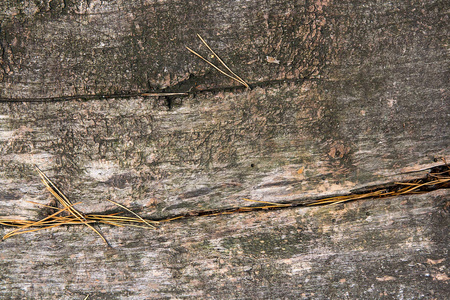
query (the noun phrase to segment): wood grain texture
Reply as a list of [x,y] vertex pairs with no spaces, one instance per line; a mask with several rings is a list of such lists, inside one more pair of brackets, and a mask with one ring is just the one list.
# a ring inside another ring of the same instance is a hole
[[[204,51],[195,34],[200,33],[236,72],[252,83],[271,82],[275,80],[294,80],[325,76],[324,71],[328,65],[344,64],[346,69],[338,75],[343,80],[359,72],[359,85],[377,86],[394,83],[390,80],[395,73],[407,74],[412,69],[420,75],[421,68],[427,68],[437,73],[449,72],[441,62],[448,61],[445,49],[448,31],[446,10],[448,6],[445,1],[397,1],[391,4],[375,4],[370,1],[199,1],[52,1],[44,0],[24,3],[7,0],[1,3],[1,73],[0,98],[28,98],[85,95],[105,95],[121,93],[136,93],[173,86],[192,77],[209,88],[232,84],[227,79],[217,75],[185,49],[185,45]],[[274,58],[279,64],[273,63],[268,57]],[[440,82],[430,81],[435,87]]]
[[[154,212],[157,218],[194,210],[218,208],[241,204],[244,197],[276,202],[328,194],[343,193],[358,187],[401,179],[401,173],[435,164],[433,158],[447,155],[448,127],[437,126],[446,122],[441,99],[427,105],[431,113],[424,115],[419,112],[420,106],[407,108],[408,101],[386,110],[385,115],[380,115],[387,103],[383,101],[376,106],[370,103],[349,106],[345,103],[331,103],[334,98],[325,98],[317,104],[317,89],[304,92],[290,85],[279,88],[267,88],[239,94],[225,93],[185,99],[182,106],[170,111],[153,100],[143,99],[113,99],[105,101],[11,104],[3,105],[7,117],[2,120],[6,140],[0,145],[4,201],[1,206],[12,207],[16,214],[29,214],[17,208],[29,209],[31,205],[24,203],[23,199],[44,200],[48,198],[32,164],[37,164],[61,185],[74,201],[85,200],[85,211],[101,211],[113,206],[104,200],[108,198],[131,205],[136,209]],[[368,111],[365,115],[358,113],[360,109]],[[2,209],[9,215],[14,212]],[[412,122],[403,127],[404,122]]]
[[[161,218],[193,211],[246,205],[243,198],[278,202],[340,194],[378,184],[424,176],[427,168],[450,161],[448,19],[449,4],[445,1],[255,1],[5,1],[0,2],[0,216],[37,219],[43,212],[25,200],[47,204],[50,199],[32,165],[36,164],[48,174],[84,212],[105,212],[115,207],[104,199],[118,201],[146,217]],[[202,298],[228,299],[345,298],[444,298],[448,285],[448,244],[448,214],[442,206],[449,199],[447,191],[436,191],[432,194],[359,202],[328,208],[297,209],[185,220],[164,225],[161,230],[151,232],[135,229],[101,228],[117,247],[107,251],[96,236],[83,227],[72,227],[16,237],[1,243],[0,298],[83,298],[87,292],[99,299]],[[235,72],[252,84],[253,90],[244,90],[186,51],[185,45],[207,55],[196,34],[201,34]],[[141,92],[191,92],[187,97],[141,97]]]
[[[448,189],[427,194],[379,200],[368,200],[327,207],[306,208],[191,219],[164,224],[160,230],[101,228],[115,248],[109,250],[90,229],[73,227],[19,236],[0,243],[1,254],[0,292],[4,299],[83,299],[89,293],[92,299],[319,299],[403,298],[445,299],[448,294],[449,272],[448,250],[449,240],[448,229],[450,218],[441,205],[450,200]],[[3,227],[0,234],[7,232]]]
[[[329,31],[331,24],[327,24],[323,8],[328,3],[319,1],[316,5],[304,2],[292,3],[283,1],[253,2],[225,1],[113,1],[109,2],[93,1],[39,1],[35,3],[17,4],[12,1],[4,1],[5,13],[2,29],[4,47],[2,97],[9,98],[52,97],[89,94],[108,94],[142,92],[152,89],[169,87],[190,77],[205,77],[205,64],[198,61],[185,49],[185,45],[196,48],[201,45],[195,34],[202,34],[219,53],[224,53],[224,58],[231,62],[238,74],[244,74],[250,82],[260,82],[291,78],[300,78],[318,73],[331,49],[329,42],[322,35],[322,29]],[[212,86],[230,82],[207,74],[210,81],[206,86]],[[275,57],[284,63],[272,64],[267,62],[267,56]]]

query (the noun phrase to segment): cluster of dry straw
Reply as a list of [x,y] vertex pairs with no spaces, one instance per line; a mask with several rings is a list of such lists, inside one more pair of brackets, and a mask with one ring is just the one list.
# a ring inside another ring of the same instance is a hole
[[81,202],[72,203],[62,191],[37,167],[36,168],[42,180],[48,190],[58,201],[62,207],[61,209],[54,207],[32,202],[32,203],[52,209],[57,211],[39,221],[8,219],[0,217],[0,225],[18,227],[4,236],[3,239],[6,239],[15,235],[56,227],[63,225],[73,225],[84,224],[101,237],[105,243],[109,244],[105,237],[92,225],[101,223],[114,226],[129,226],[155,229],[158,222],[146,220],[124,206],[111,200],[107,200],[131,213],[135,217],[120,216],[118,213],[105,215],[93,214],[84,214],[74,207]]

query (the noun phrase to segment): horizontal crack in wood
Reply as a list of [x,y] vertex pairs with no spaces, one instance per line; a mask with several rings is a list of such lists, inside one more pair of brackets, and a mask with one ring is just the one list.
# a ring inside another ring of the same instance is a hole
[[[119,222],[115,213],[111,214],[95,214],[95,213],[83,215],[86,221],[81,223],[103,223],[115,226],[124,226],[144,227],[138,223],[154,222],[154,224],[195,217],[212,216],[268,210],[276,210],[288,208],[329,205],[371,198],[383,198],[413,194],[425,193],[441,189],[445,189],[450,187],[450,167],[446,164],[428,169],[429,173],[424,177],[402,182],[395,182],[389,185],[375,186],[365,189],[365,192],[355,192],[345,195],[322,198],[295,200],[285,203],[276,203],[246,199],[250,201],[258,202],[259,205],[226,208],[213,210],[193,211],[186,213],[159,219],[147,219],[128,217],[118,217],[123,219]],[[42,221],[29,221],[0,218],[0,226],[25,227],[28,228],[34,226],[33,222],[38,226],[46,226],[51,227],[46,223],[39,223]],[[64,219],[50,220],[56,222],[63,222],[59,225],[71,225],[82,224],[75,219],[65,216]],[[122,224],[118,223],[125,222]]]
[[[76,101],[87,101],[104,100],[121,98],[125,99],[129,98],[144,97],[185,97],[198,95],[204,93],[235,92],[242,92],[246,90],[246,87],[237,85],[229,86],[224,86],[202,89],[197,89],[194,87],[186,91],[178,91],[178,87],[186,82],[183,81],[175,85],[167,88],[161,91],[142,92],[140,93],[135,92],[111,94],[78,95],[49,97],[33,98],[5,98],[0,97],[0,103],[32,102],[53,102]],[[258,87],[262,88],[275,86],[286,83],[302,84],[306,80],[315,80],[306,78],[296,79],[273,80],[253,83],[249,84],[251,89]]]

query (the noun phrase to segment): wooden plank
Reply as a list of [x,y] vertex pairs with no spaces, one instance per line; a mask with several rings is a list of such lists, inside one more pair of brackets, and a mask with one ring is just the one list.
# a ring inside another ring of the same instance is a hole
[[[1,265],[0,282],[0,293],[4,299],[82,299],[89,294],[91,299],[199,299],[309,299],[337,298],[341,299],[382,298],[426,298],[445,299],[448,294],[449,272],[448,248],[449,242],[448,228],[450,219],[443,206],[450,201],[450,190],[440,190],[428,194],[361,201],[334,206],[288,209],[283,210],[187,219],[165,224],[159,230],[101,227],[115,248],[108,249],[97,236],[87,228],[71,227],[28,234],[8,239],[0,244]],[[6,228],[0,228],[0,234],[7,232]]]
[[[382,102],[376,105],[368,101],[350,106],[346,103],[329,103],[335,97],[318,101],[317,88],[303,93],[301,87],[284,86],[279,88],[266,88],[240,94],[226,93],[185,99],[181,107],[169,111],[154,100],[142,99],[113,99],[106,101],[3,104],[4,116],[1,123],[4,139],[0,147],[2,155],[0,159],[3,200],[0,205],[3,213],[33,217],[33,206],[23,201],[27,199],[44,203],[49,199],[32,164],[37,164],[53,178],[73,201],[85,201],[84,211],[101,211],[114,206],[104,200],[110,198],[159,217],[202,209],[213,209],[243,204],[242,197],[276,202],[329,194],[344,193],[363,186],[392,181],[413,175],[409,171],[443,163],[432,159],[448,155],[448,132],[441,98],[426,104],[430,111],[426,116],[406,102],[383,112],[388,103]],[[354,112],[361,109],[368,112],[364,115]],[[412,123],[404,127],[396,123]],[[396,109],[409,113],[395,113]]]
[[447,72],[446,63],[448,59],[445,42],[448,36],[447,15],[448,4],[444,1],[397,1],[393,4],[377,4],[372,1],[212,1],[109,1],[27,2],[23,3],[7,0],[0,4],[1,31],[0,40],[1,58],[0,97],[7,99],[64,97],[82,95],[132,94],[170,87],[190,89],[195,84],[200,89],[233,85],[231,81],[219,76],[185,49],[185,44],[206,54],[195,34],[201,34],[235,71],[251,83],[262,84],[280,80],[301,80],[305,78],[324,78],[330,66],[339,65],[333,76],[351,85],[345,89],[355,97],[371,98],[384,90],[391,90],[383,96],[394,101],[398,93],[405,85],[416,84],[416,76],[425,81],[427,89],[440,88],[443,78],[437,81],[423,74],[423,69],[440,75]]

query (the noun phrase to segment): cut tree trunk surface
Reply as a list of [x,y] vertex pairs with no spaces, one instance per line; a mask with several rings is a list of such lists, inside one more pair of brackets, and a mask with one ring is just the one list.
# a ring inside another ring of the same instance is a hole
[[[7,0],[0,2],[0,217],[37,220],[43,216],[43,208],[25,201],[48,204],[51,199],[33,165],[39,166],[67,195],[80,211],[104,213],[118,209],[106,198],[121,203],[148,219],[161,219],[194,212],[250,205],[243,198],[281,203],[327,197],[425,176],[429,169],[450,160],[448,21],[449,4],[445,1],[241,1],[32,1],[26,3]],[[157,230],[100,226],[114,248],[109,250],[89,228],[69,226],[12,237],[0,243],[0,298],[15,299],[90,299],[286,299],[405,298],[446,299],[449,294],[449,190],[437,190],[427,194],[365,200],[332,206],[189,218],[162,224]],[[185,45],[218,64],[196,35],[200,34],[234,72],[250,83],[251,91],[229,79],[188,51]],[[143,97],[143,93],[184,92],[185,96]],[[0,227],[0,234],[5,235],[11,228]]]

